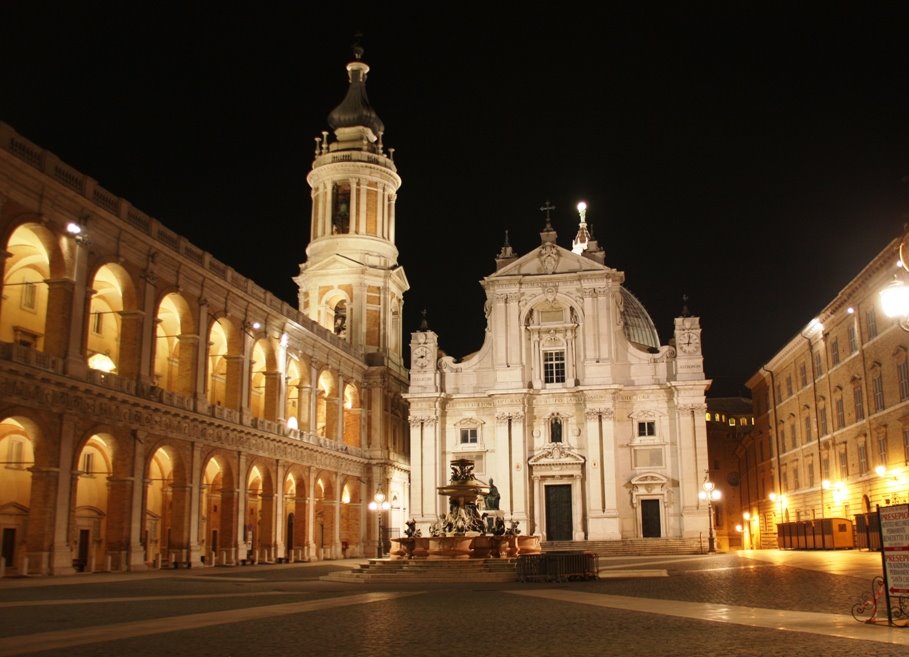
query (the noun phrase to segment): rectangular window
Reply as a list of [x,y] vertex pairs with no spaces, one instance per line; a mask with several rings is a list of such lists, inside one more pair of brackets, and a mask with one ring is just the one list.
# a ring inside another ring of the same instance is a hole
[[37,297],[37,285],[32,282],[23,282],[21,290],[20,307],[25,310],[31,311],[35,311],[37,305],[36,301]]
[[786,379],[786,383],[787,397],[791,397],[793,393],[792,380],[791,376],[787,375]]
[[904,360],[897,365],[898,380],[899,386],[900,401],[905,401],[909,396],[909,362]]
[[858,444],[858,458],[859,474],[864,474],[868,472],[867,448],[864,440]]
[[803,441],[805,445],[810,442],[812,437],[811,434],[811,415],[804,417],[804,439]]
[[830,479],[830,464],[829,453],[825,452],[822,459],[821,464],[821,468],[822,470],[821,475],[823,479]]
[[88,476],[92,476],[93,472],[93,458],[94,454],[91,452],[87,452],[83,455],[83,459],[82,472]]
[[814,351],[814,359],[815,377],[823,375],[823,366],[822,356],[820,351]]
[[820,407],[818,411],[819,430],[821,436],[827,435],[828,431],[827,416],[825,407]]
[[853,394],[854,400],[856,421],[863,420],[864,418],[864,410],[862,389],[860,385],[855,385],[853,388]]
[[788,480],[788,466],[784,465],[781,471],[781,489],[787,492],[789,491]]
[[848,477],[849,473],[848,464],[848,455],[845,445],[839,453],[839,460],[840,476],[844,478]]
[[100,312],[96,312],[91,315],[91,329],[93,334],[99,336],[103,334],[103,317]]
[[639,437],[648,436],[656,436],[655,427],[655,421],[639,421],[637,424],[637,434]]
[[806,466],[807,484],[809,488],[814,487],[815,483],[815,472],[813,458],[807,461]]
[[565,352],[560,350],[558,351],[547,351],[543,353],[544,379],[545,383],[565,383]]
[[848,334],[848,339],[849,343],[850,353],[854,353],[858,350],[856,329],[854,325],[850,325],[847,330]]
[[802,388],[806,387],[808,383],[807,374],[807,370],[806,366],[803,362],[799,368],[800,385]]
[[786,436],[785,427],[781,425],[779,430],[780,442],[780,446],[781,452],[787,451],[786,444]]
[[781,384],[777,381],[775,388],[776,396],[778,402],[782,399],[782,393]]
[[477,428],[460,428],[460,444],[477,444]]
[[796,449],[798,446],[798,438],[796,428],[796,424],[795,420],[791,420],[789,425],[790,429],[791,445],[792,449]]
[[836,415],[837,429],[841,429],[845,427],[845,423],[844,404],[842,397],[838,397],[835,401]]
[[873,374],[872,383],[874,406],[874,411],[878,412],[883,410],[885,406],[884,401],[884,393],[881,373],[878,371]]
[[796,462],[793,466],[792,471],[793,489],[797,491],[800,487],[800,480],[798,464]]
[[888,439],[885,433],[880,433],[877,438],[878,452],[878,464],[884,466],[888,465]]
[[878,331],[876,323],[876,313],[874,308],[870,308],[866,313],[866,318],[867,334],[869,339],[873,339],[878,335]]
[[831,362],[833,366],[839,365],[840,360],[838,340],[839,339],[835,338],[831,341],[830,349],[831,353]]

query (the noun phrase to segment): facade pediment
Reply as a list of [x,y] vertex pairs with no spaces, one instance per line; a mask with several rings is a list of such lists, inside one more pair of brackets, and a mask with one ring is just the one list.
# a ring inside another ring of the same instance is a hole
[[522,276],[545,275],[586,272],[609,272],[613,270],[552,243],[545,243],[519,258],[499,271],[489,275],[489,279],[503,278],[511,276]]
[[578,454],[568,446],[562,443],[554,443],[543,448],[528,460],[531,466],[546,465],[557,465],[563,467],[575,465],[581,466],[585,461],[584,457]]

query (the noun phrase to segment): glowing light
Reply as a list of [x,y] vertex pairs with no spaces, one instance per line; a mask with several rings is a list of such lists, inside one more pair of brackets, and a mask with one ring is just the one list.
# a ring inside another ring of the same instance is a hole
[[888,286],[881,290],[879,294],[883,311],[885,315],[891,318],[900,317],[906,317],[909,313],[909,288],[900,280],[894,279]]
[[98,353],[90,357],[87,362],[89,367],[96,370],[107,372],[111,372],[116,369],[116,366],[110,357],[105,354]]
[[78,235],[82,233],[82,227],[78,224],[74,222],[69,222],[66,226],[66,231],[72,235]]

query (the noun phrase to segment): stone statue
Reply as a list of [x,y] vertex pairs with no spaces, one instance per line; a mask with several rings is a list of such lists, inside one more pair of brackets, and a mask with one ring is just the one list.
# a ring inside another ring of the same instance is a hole
[[490,488],[489,492],[485,497],[485,506],[487,510],[499,510],[499,505],[500,495],[497,488],[494,484],[492,478],[489,478],[489,484]]
[[421,537],[421,530],[416,529],[416,524],[415,519],[411,519],[405,523],[407,528],[405,531],[405,536],[409,538]]

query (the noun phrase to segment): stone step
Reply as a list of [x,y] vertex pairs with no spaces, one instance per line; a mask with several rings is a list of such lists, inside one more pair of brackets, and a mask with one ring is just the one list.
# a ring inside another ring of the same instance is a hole
[[332,573],[319,578],[328,581],[393,581],[462,582],[507,582],[516,580],[516,562],[512,559],[453,560],[449,559],[431,560],[371,559],[348,572]]

